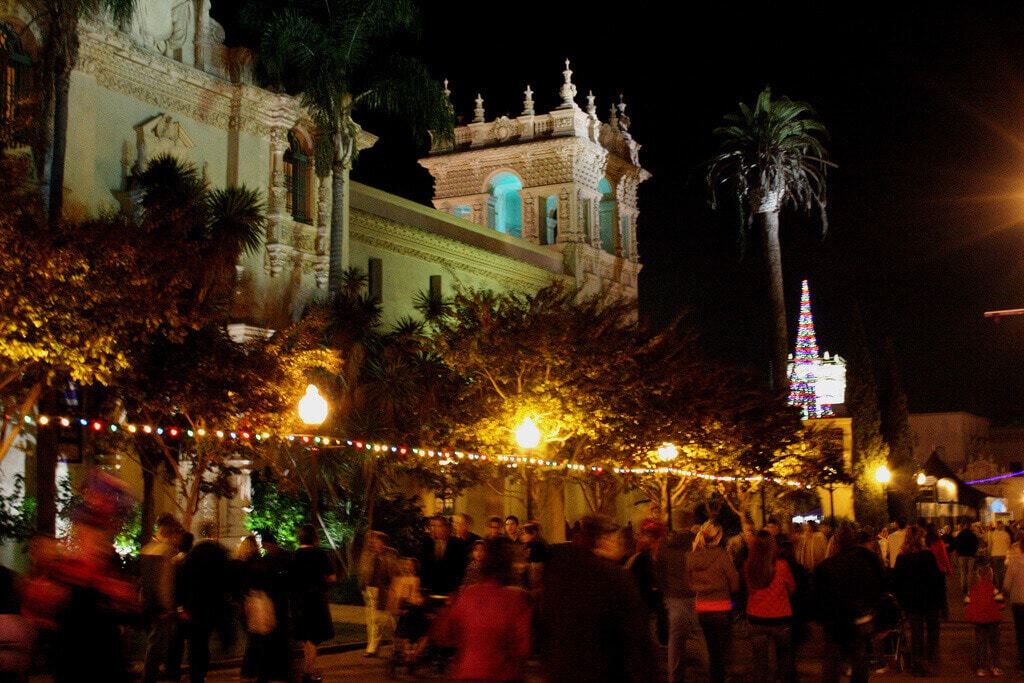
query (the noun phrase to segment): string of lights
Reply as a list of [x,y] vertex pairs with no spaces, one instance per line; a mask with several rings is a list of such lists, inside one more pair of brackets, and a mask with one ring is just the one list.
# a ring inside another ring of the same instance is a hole
[[[143,433],[169,437],[193,439],[207,437],[231,441],[267,443],[276,438],[293,443],[319,447],[345,447],[372,452],[379,458],[392,453],[400,458],[420,458],[436,460],[441,466],[455,465],[464,462],[490,462],[512,469],[528,467],[540,467],[577,472],[587,472],[597,475],[610,471],[620,475],[672,474],[677,476],[727,482],[758,482],[766,479],[760,476],[744,476],[711,474],[678,468],[609,467],[522,456],[505,455],[489,456],[484,454],[439,448],[422,448],[352,439],[314,435],[292,434],[277,435],[270,432],[245,429],[199,429],[132,423],[121,424],[103,420],[78,417],[40,415],[35,417],[27,414],[22,418],[26,424],[46,425],[56,421],[63,427],[79,426],[95,433],[126,431],[131,434]],[[769,482],[795,488],[807,488],[802,482],[777,478],[766,478]]]

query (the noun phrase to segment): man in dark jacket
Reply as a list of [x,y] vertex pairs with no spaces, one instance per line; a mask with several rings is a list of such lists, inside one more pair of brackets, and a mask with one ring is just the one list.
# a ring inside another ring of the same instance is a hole
[[669,683],[680,683],[685,680],[686,647],[688,638],[693,636],[699,639],[702,652],[705,645],[695,606],[695,594],[687,578],[687,557],[691,552],[695,535],[689,528],[689,520],[681,524],[682,531],[674,531],[662,540],[655,564],[655,573],[668,613],[668,663]]
[[182,564],[182,594],[183,616],[190,622],[189,654],[191,683],[203,683],[210,665],[210,639],[215,629],[219,633],[222,643],[227,646],[233,645],[234,631],[231,621],[229,556],[227,550],[218,540],[218,528],[216,522],[206,521],[201,526],[202,540],[196,543],[186,556]]
[[865,655],[869,636],[858,620],[880,603],[884,588],[884,568],[878,554],[856,544],[851,527],[843,527],[837,533],[838,552],[817,565],[814,572],[813,586],[818,617],[823,627],[825,638],[824,660],[821,680],[826,683],[839,682],[844,662],[852,667],[851,683],[868,681],[868,661]]
[[469,558],[469,550],[464,541],[453,535],[450,520],[442,515],[436,515],[429,520],[428,527],[430,538],[425,545],[420,558],[421,568],[421,581],[423,589],[433,595],[451,595],[461,584]]
[[584,681],[591,683],[645,683],[654,679],[652,664],[654,660],[653,644],[645,606],[635,581],[620,564],[625,554],[625,545],[615,521],[602,515],[586,515],[580,521],[580,528],[572,543],[552,546],[552,556],[543,574],[543,589],[539,619],[546,676],[551,682]]
[[979,540],[977,536],[971,529],[970,522],[961,524],[959,533],[955,536],[953,548],[956,553],[957,570],[963,595],[966,599],[970,587],[979,545]]
[[142,683],[154,683],[160,678],[160,666],[167,664],[168,649],[176,622],[175,579],[173,559],[177,553],[183,531],[180,523],[170,513],[164,513],[157,520],[155,537],[143,546],[140,553],[140,594],[144,621],[148,631]]

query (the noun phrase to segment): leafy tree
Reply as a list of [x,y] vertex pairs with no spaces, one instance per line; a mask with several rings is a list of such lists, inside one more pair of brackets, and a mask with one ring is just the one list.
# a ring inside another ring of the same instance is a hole
[[343,286],[344,272],[348,265],[348,176],[359,152],[358,142],[361,129],[353,117],[360,110],[401,116],[417,136],[432,133],[439,141],[453,138],[453,116],[448,98],[420,61],[404,53],[409,39],[418,29],[418,13],[412,0],[297,0],[284,6],[273,0],[250,0],[243,12],[244,23],[259,36],[257,48],[270,86],[301,93],[303,105],[308,109],[318,129],[317,170],[324,177],[332,171],[332,205],[328,291],[333,293]]
[[809,104],[784,97],[772,99],[771,89],[767,87],[760,93],[753,109],[740,102],[739,113],[725,115],[725,125],[715,129],[714,134],[721,138],[721,149],[708,165],[707,179],[712,207],[716,207],[719,185],[730,187],[743,212],[744,220],[740,230],[741,243],[752,228],[761,242],[766,273],[770,306],[772,387],[782,394],[788,389],[787,362],[789,339],[787,332],[779,226],[780,211],[787,205],[805,211],[819,209],[823,233],[827,226],[825,208],[826,172],[829,165],[823,141],[828,133]]
[[913,511],[913,499],[916,492],[916,484],[914,478],[917,466],[914,456],[907,398],[902,385],[901,374],[892,339],[888,338],[883,349],[885,362],[881,388],[881,433],[890,450],[889,463],[894,475],[890,487],[892,494],[890,501],[895,516],[906,519],[911,519]]
[[875,379],[871,354],[868,347],[859,308],[855,308],[851,314],[850,349],[847,367],[846,407],[852,420],[853,440],[853,465],[856,481],[854,500],[858,517],[876,524],[887,520],[888,514],[885,498],[886,489],[875,480],[875,473],[881,465],[889,466],[889,447],[882,436],[881,413],[878,406],[878,389]]

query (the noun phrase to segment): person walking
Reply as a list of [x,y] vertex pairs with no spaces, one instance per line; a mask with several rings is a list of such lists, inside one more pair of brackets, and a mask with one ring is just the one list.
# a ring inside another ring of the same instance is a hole
[[[790,599],[796,588],[796,582],[787,562],[777,556],[775,540],[770,532],[763,530],[756,533],[750,545],[748,558],[743,567],[743,576],[747,591],[746,611],[752,644],[754,667],[753,680],[767,682],[780,679],[786,683],[796,682],[795,655],[793,637],[793,614]],[[771,672],[769,665],[769,644],[774,646],[776,672]]]
[[215,630],[219,634],[222,645],[230,646],[234,644],[235,629],[231,619],[231,607],[230,598],[233,588],[230,584],[230,562],[227,550],[218,539],[218,526],[215,521],[207,520],[200,525],[201,540],[195,543],[184,559],[181,566],[182,578],[181,617],[189,622],[188,646],[190,679],[191,683],[203,683],[209,670],[210,660],[210,640]]
[[912,525],[906,528],[906,533],[902,547],[897,555],[896,565],[893,571],[893,580],[896,598],[906,614],[911,630],[911,667],[920,674],[930,676],[938,664],[940,619],[944,586],[941,573],[934,555],[924,546],[924,531],[920,526]]
[[654,645],[644,617],[646,610],[635,581],[621,564],[626,552],[618,523],[604,515],[588,514],[581,518],[572,542],[552,547],[552,557],[544,571],[540,618],[542,659],[547,677],[553,681],[586,681],[590,683],[646,683],[653,680]]
[[[1009,603],[1014,623],[1015,637],[1017,652],[1017,668],[1019,673],[1024,673],[1024,552],[1013,552],[1008,555],[1009,560],[1006,573],[1002,587],[1002,592]],[[1024,537],[1020,542],[1024,543]]]
[[991,675],[997,677],[1002,676],[1000,656],[999,631],[1004,605],[1003,596],[993,582],[993,572],[991,567],[983,563],[976,570],[976,580],[969,590],[970,602],[965,607],[964,620],[974,625],[975,637],[975,659],[976,675],[980,677]]
[[292,591],[292,608],[295,638],[301,643],[303,654],[303,683],[323,680],[316,672],[317,660],[317,649],[320,643],[333,637],[334,631],[327,596],[327,587],[336,581],[336,573],[326,552],[319,547],[319,538],[315,527],[311,524],[305,524],[298,533],[299,546],[292,555],[289,573]]
[[869,679],[867,654],[869,635],[859,628],[858,621],[878,605],[883,594],[886,570],[877,554],[856,544],[853,534],[843,533],[838,537],[836,554],[822,561],[816,568],[813,577],[814,603],[818,620],[822,624],[825,642],[821,680],[825,683],[838,683],[846,665],[851,669],[851,683],[864,683]]
[[957,571],[961,590],[965,599],[967,598],[979,547],[979,539],[972,529],[970,523],[965,522],[961,524],[959,533],[954,538],[954,546],[956,555]]
[[689,519],[682,523],[679,531],[670,532],[662,541],[659,552],[655,559],[655,576],[664,600],[668,621],[668,671],[669,683],[682,683],[685,679],[687,641],[692,636],[700,640],[700,650],[706,651],[703,635],[697,615],[695,603],[695,594],[689,582],[687,571],[687,558],[692,551],[695,534],[690,528]]
[[807,571],[813,573],[815,568],[827,555],[828,541],[824,533],[820,531],[818,523],[814,520],[808,520],[806,524],[797,549],[797,559]]
[[943,540],[936,524],[932,522],[925,527],[925,545],[934,555],[942,577],[943,586],[942,591],[941,618],[948,619],[949,614],[946,586],[947,577],[953,574],[952,564],[949,557],[946,544]]
[[739,589],[739,575],[728,552],[722,545],[722,526],[715,521],[709,520],[702,525],[693,542],[693,549],[687,559],[688,580],[695,594],[695,605],[700,625],[707,645],[709,660],[709,680],[713,683],[720,683],[725,680],[729,654],[731,650],[731,625],[732,597]]
[[269,679],[275,681],[281,681],[290,679],[290,670],[289,582],[290,554],[279,545],[273,532],[267,528],[259,530],[260,544],[263,550],[262,568],[266,582],[266,590],[274,605],[276,627],[269,635],[265,642],[266,652],[265,660]]
[[455,658],[450,676],[457,680],[482,681],[522,681],[525,663],[531,651],[531,613],[530,600],[525,590],[517,584],[515,565],[518,550],[508,538],[498,537],[485,542],[478,582],[462,587],[453,595],[449,604],[441,610],[432,632],[435,641],[440,645],[455,648]]
[[168,676],[172,673],[168,664],[169,646],[174,633],[177,616],[177,606],[175,598],[175,560],[184,530],[179,521],[169,513],[164,513],[157,518],[155,536],[140,550],[140,593],[143,621],[148,633],[141,683],[154,683],[161,678],[161,667]]
[[359,580],[364,602],[367,633],[367,642],[364,657],[376,657],[384,630],[393,630],[392,620],[387,610],[387,591],[394,573],[398,555],[397,551],[387,545],[388,536],[380,531],[370,531],[367,535],[365,547],[360,558],[359,571]]
[[998,520],[988,536],[988,554],[995,584],[1001,586],[1005,575],[1006,567],[1006,557],[1013,540],[1010,532],[1002,520]]

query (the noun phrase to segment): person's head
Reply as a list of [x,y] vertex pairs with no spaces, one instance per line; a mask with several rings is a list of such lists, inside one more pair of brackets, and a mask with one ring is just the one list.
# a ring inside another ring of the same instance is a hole
[[473,520],[471,516],[465,513],[458,513],[452,517],[453,534],[461,538],[468,538],[472,530]]
[[183,531],[181,535],[179,544],[178,546],[179,552],[186,553],[190,551],[194,545],[195,537],[191,532]]
[[937,526],[934,522],[929,522],[925,527],[925,544],[930,545],[940,538]]
[[319,543],[319,538],[315,525],[307,523],[301,527],[297,535],[298,544],[305,546],[317,546]]
[[522,538],[524,542],[534,542],[543,540],[541,532],[541,525],[535,521],[529,521],[522,526]]
[[617,561],[621,560],[625,553],[624,544],[619,533],[621,527],[614,519],[605,515],[593,513],[582,516],[579,521],[579,529],[573,538],[573,543],[583,548],[590,550],[600,556]]
[[236,558],[243,562],[247,562],[259,555],[259,544],[257,538],[254,534],[249,534],[241,539],[236,551]]
[[471,550],[471,560],[479,564],[482,560],[485,552],[485,546],[486,542],[482,539],[474,540]]
[[184,530],[180,522],[171,513],[163,513],[156,519],[156,537],[161,541],[176,546],[180,543],[180,537]]
[[504,526],[503,521],[500,517],[493,516],[488,519],[487,528],[487,537],[493,537],[503,533]]
[[516,582],[516,573],[514,567],[516,556],[516,545],[507,537],[499,536],[486,540],[480,565],[480,573],[482,577],[492,579],[503,585],[510,585]]
[[886,526],[882,526],[879,530],[878,535],[879,537],[884,538],[888,538],[889,534],[889,528]]
[[781,530],[781,527],[778,520],[774,518],[769,518],[765,525],[765,529],[773,536],[778,536]]
[[806,521],[806,528],[809,533],[813,533],[818,530],[819,526],[816,520],[811,519]]
[[215,539],[219,538],[219,523],[214,519],[205,519],[200,524],[200,534],[203,539]]
[[519,524],[519,519],[514,515],[510,515],[505,518],[504,523],[505,531],[507,536],[513,539],[517,539],[520,533]]
[[707,520],[700,528],[694,540],[693,549],[710,548],[716,547],[720,544],[723,532],[722,527],[716,520]]
[[922,528],[917,525],[906,526],[903,544],[898,554],[908,554],[918,552],[924,549],[924,532]]
[[977,566],[976,571],[977,579],[980,581],[992,582],[993,578],[993,569],[988,563],[982,563]]
[[834,547],[836,553],[855,544],[855,531],[853,526],[844,520],[840,525],[836,532],[834,539]]
[[749,554],[744,569],[748,585],[756,589],[762,589],[770,585],[774,577],[777,550],[774,536],[768,530],[764,529],[755,533],[749,545]]
[[436,541],[446,541],[451,535],[451,526],[447,517],[439,514],[431,517],[428,523],[428,531],[432,539]]
[[388,537],[384,532],[374,530],[369,532],[367,539],[367,550],[376,554],[381,552],[386,548]]

